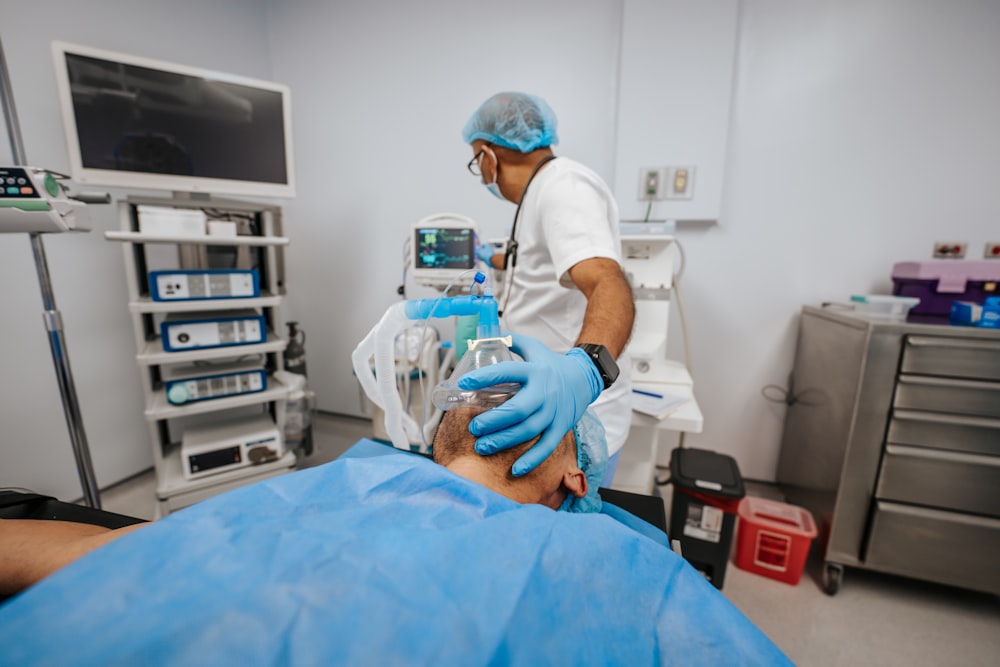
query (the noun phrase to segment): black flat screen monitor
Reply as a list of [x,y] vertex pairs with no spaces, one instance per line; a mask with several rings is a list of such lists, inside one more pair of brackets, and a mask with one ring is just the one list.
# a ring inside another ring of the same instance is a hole
[[103,186],[222,194],[291,197],[295,195],[291,139],[290,90],[284,85],[60,42],[53,45],[58,88],[73,178],[79,183]]

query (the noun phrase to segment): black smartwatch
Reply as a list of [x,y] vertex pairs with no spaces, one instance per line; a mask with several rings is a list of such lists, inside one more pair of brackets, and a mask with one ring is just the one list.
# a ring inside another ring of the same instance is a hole
[[598,344],[586,343],[582,343],[575,346],[584,351],[591,359],[601,376],[603,381],[605,390],[609,388],[615,382],[619,375],[620,371],[618,366],[613,356],[605,346]]

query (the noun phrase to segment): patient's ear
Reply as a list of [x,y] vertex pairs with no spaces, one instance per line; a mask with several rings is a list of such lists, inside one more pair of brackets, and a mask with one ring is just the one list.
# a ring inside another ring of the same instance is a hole
[[582,470],[577,467],[573,467],[565,472],[563,476],[563,485],[566,489],[568,493],[578,498],[582,498],[587,495],[588,487],[588,482],[586,476]]

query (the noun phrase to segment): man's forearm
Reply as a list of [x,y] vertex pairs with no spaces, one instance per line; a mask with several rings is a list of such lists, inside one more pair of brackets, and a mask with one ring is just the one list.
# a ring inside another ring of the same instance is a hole
[[28,520],[0,519],[0,595],[9,595],[20,591],[32,585],[92,550],[145,524],[139,524],[115,530],[89,524],[50,520]]
[[631,288],[616,264],[617,275],[613,272],[607,274],[595,284],[589,295],[582,328],[576,342],[581,343],[594,343],[603,345],[617,358],[621,354],[631,335],[635,314],[635,308]]

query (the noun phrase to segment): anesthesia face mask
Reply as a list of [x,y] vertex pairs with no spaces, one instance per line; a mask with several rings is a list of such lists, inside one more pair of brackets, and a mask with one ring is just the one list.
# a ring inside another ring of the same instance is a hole
[[495,363],[512,360],[511,337],[501,337],[496,300],[487,288],[484,295],[406,301],[392,305],[351,354],[355,375],[370,400],[385,412],[386,431],[395,448],[408,450],[415,434],[426,434],[424,430],[403,407],[396,384],[394,349],[396,334],[414,322],[454,316],[478,315],[477,338],[469,342],[468,350],[448,380],[435,387],[431,398],[438,410],[446,410],[465,405],[493,407],[509,399],[521,386],[516,383],[508,383],[476,391],[459,390],[457,381],[468,372]]
[[505,361],[513,361],[513,356],[510,351],[511,336],[483,338],[468,341],[468,349],[448,379],[438,384],[431,393],[431,400],[437,409],[444,411],[460,407],[476,406],[487,409],[495,407],[509,400],[522,386],[518,383],[504,383],[478,390],[464,390],[459,388],[457,383],[466,374],[480,368]]

